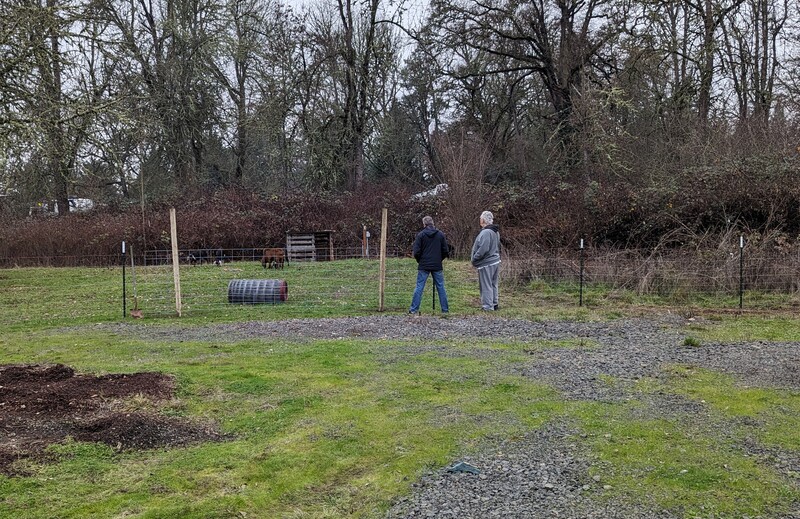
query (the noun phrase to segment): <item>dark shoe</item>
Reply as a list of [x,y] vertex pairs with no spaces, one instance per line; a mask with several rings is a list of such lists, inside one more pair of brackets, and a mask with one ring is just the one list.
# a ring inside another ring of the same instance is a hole
[[494,305],[494,309],[495,311],[499,310],[499,305]]

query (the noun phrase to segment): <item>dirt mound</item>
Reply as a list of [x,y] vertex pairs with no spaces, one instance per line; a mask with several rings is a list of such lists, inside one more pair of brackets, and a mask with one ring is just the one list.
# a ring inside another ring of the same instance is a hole
[[61,365],[0,365],[0,473],[11,475],[19,474],[18,460],[47,461],[46,447],[70,437],[78,441],[101,442],[120,450],[168,447],[221,439],[219,432],[211,425],[161,415],[154,411],[126,411],[126,402],[135,398],[139,407],[143,401],[155,407],[171,399],[175,391],[175,380],[170,376],[157,373],[114,374],[99,376],[75,373],[72,368]]
[[120,413],[99,418],[76,428],[74,435],[75,439],[82,441],[106,443],[119,449],[145,449],[169,446],[176,446],[199,442],[218,437],[214,429],[186,420],[140,413],[123,414]]

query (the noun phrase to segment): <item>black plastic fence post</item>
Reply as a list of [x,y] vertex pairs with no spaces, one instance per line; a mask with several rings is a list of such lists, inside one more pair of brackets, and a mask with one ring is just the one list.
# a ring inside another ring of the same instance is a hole
[[579,261],[580,267],[580,276],[579,287],[580,285],[579,294],[579,306],[582,306],[583,294],[584,267],[584,241],[581,237],[580,242],[580,257]]
[[122,288],[123,310],[123,319],[127,316],[126,304],[126,273],[125,275],[126,267],[126,252],[125,241],[122,241]]
[[744,242],[743,235],[740,235],[740,270],[739,275],[740,273],[739,294],[739,305],[740,311],[743,307],[743,254]]

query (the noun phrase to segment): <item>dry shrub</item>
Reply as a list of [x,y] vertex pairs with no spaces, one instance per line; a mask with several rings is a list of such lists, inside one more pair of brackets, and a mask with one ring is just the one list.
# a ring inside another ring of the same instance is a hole
[[[372,232],[373,243],[378,244],[382,207],[389,207],[388,248],[396,250],[409,249],[423,212],[421,203],[413,200],[406,188],[391,184],[369,185],[357,193],[345,193],[294,191],[281,194],[263,195],[243,190],[229,189],[173,202],[177,211],[178,240],[180,249],[228,249],[278,247],[284,245],[286,231],[333,230],[335,247],[360,249],[363,224]],[[102,265],[119,263],[120,242],[125,240],[138,255],[148,250],[161,250],[170,248],[169,207],[173,204],[165,203],[146,207],[144,216],[137,205],[115,212],[103,209],[84,214],[72,214],[60,217],[27,218],[6,222],[0,229],[0,260],[7,265]]]
[[[606,286],[611,292],[611,297],[619,297],[626,293],[657,296],[677,302],[688,302],[693,294],[735,295],[739,292],[741,267],[743,289],[748,290],[784,293],[796,293],[800,288],[800,246],[777,251],[776,247],[783,242],[754,236],[752,241],[747,241],[741,265],[738,234],[735,239],[711,249],[677,250],[673,249],[625,250],[589,248],[585,250],[583,279],[585,283]],[[524,286],[537,281],[548,283],[578,282],[580,274],[580,251],[562,249],[550,251],[525,253],[519,250],[510,255],[504,255],[501,278],[504,283]]]
[[503,253],[500,275],[502,283],[524,286],[537,281],[541,281],[549,283],[567,282],[578,282],[580,273],[579,258],[573,251],[551,251],[547,254],[532,253],[528,254],[509,254]]
[[447,229],[448,242],[452,245],[456,256],[465,257],[471,249],[474,237],[479,228],[479,217],[482,211],[488,209],[489,196],[484,181],[490,158],[489,146],[476,136],[463,133],[456,135],[439,135],[435,141],[436,154],[439,159],[442,183],[448,184],[448,188],[443,197],[444,204],[441,208],[443,219],[441,226]]
[[657,295],[674,299],[681,299],[691,293],[722,294],[736,294],[739,290],[741,268],[743,289],[770,292],[796,292],[798,288],[797,272],[800,265],[800,251],[787,255],[778,255],[755,248],[745,248],[743,261],[741,265],[738,245],[734,247],[708,250],[678,251],[670,250],[657,252],[651,251],[636,251],[592,253],[587,262],[585,278],[589,281],[604,284],[612,288],[630,290],[642,295]]

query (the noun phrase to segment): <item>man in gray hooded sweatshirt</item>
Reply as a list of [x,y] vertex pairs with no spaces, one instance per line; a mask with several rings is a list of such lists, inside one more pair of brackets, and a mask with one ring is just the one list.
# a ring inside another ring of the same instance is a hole
[[481,303],[482,309],[486,311],[499,310],[499,267],[500,263],[499,228],[493,224],[493,214],[489,211],[484,211],[480,216],[480,224],[482,228],[475,240],[471,254],[471,262],[478,272]]

